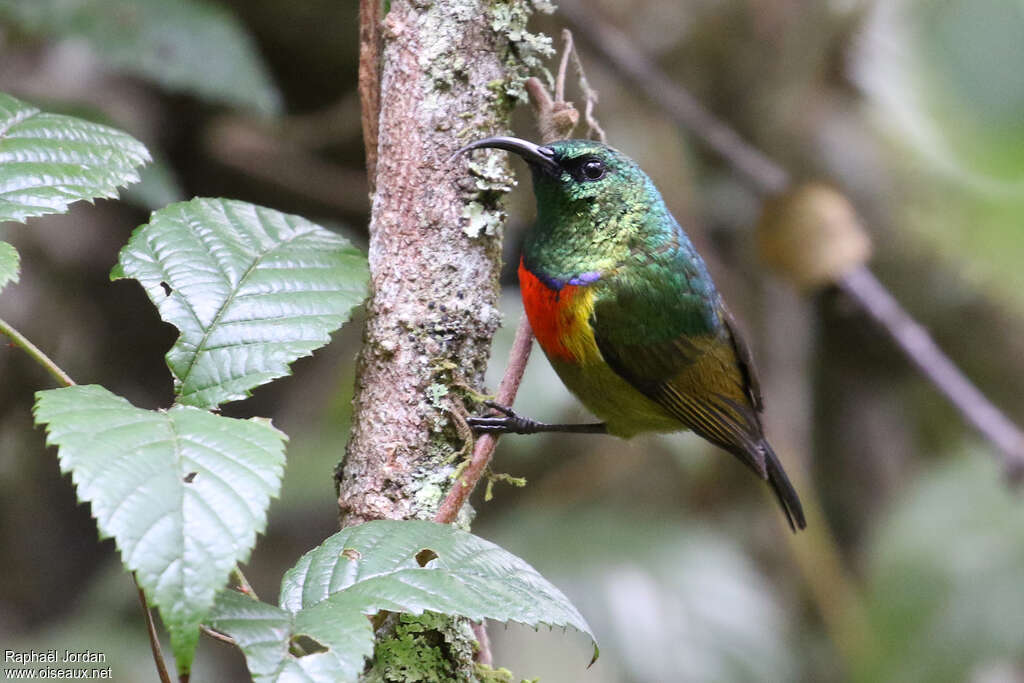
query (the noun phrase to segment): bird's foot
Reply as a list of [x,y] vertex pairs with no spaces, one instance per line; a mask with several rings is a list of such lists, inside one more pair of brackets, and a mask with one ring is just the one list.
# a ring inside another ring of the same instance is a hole
[[590,424],[553,424],[545,423],[521,416],[510,408],[492,401],[484,401],[485,405],[493,410],[502,414],[502,416],[493,416],[471,417],[466,420],[469,425],[476,433],[498,433],[532,434],[544,432],[607,433],[604,423]]
[[510,408],[492,401],[484,401],[484,404],[493,410],[502,414],[502,416],[476,416],[467,418],[467,423],[476,433],[505,433],[528,434],[536,433],[543,430],[547,425],[519,415]]

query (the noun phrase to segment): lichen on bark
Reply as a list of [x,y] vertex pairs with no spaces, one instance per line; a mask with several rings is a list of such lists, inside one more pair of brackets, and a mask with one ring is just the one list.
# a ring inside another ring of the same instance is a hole
[[[471,437],[459,415],[473,406],[474,391],[481,389],[493,334],[501,322],[497,306],[503,215],[499,200],[515,184],[506,161],[500,153],[469,166],[466,158],[450,158],[459,147],[477,138],[508,132],[511,110],[524,91],[522,83],[550,47],[550,41],[525,30],[533,5],[525,0],[392,0],[375,36],[379,48],[379,118],[371,119],[377,139],[369,245],[371,288],[364,342],[358,363],[352,436],[336,474],[341,524],[350,525],[378,518],[430,518],[442,499]],[[472,672],[472,659],[454,641],[446,646],[454,671]],[[378,652],[393,650],[394,633],[378,638]],[[390,680],[379,666],[374,666],[364,680]],[[466,631],[451,621],[452,633]]]
[[[466,141],[507,131],[511,110],[523,79],[546,42],[524,29],[532,5],[523,1],[448,0],[444,2],[392,2],[381,24],[380,99],[376,178],[370,229],[371,298],[354,402],[354,430],[339,476],[339,505],[344,525],[379,518],[429,517],[439,497],[427,494],[449,479],[467,437],[451,414],[461,409],[462,385],[480,387],[492,337],[500,321],[497,302],[502,213],[498,200],[515,182],[501,156],[475,163],[476,175],[469,174],[466,160],[449,158]],[[440,384],[449,389],[441,396],[435,388]]]

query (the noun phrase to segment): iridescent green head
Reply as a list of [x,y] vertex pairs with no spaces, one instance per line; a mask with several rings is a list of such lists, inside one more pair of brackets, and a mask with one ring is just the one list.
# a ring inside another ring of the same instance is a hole
[[532,168],[538,214],[536,227],[528,236],[523,250],[528,264],[537,266],[555,276],[576,276],[578,272],[607,271],[626,261],[632,254],[652,252],[667,241],[677,243],[686,241],[650,179],[633,160],[622,153],[600,142],[578,139],[558,141],[541,146],[515,137],[494,137],[472,143],[459,152],[480,148],[497,148],[515,153],[523,158]]
[[612,201],[620,202],[633,198],[634,192],[626,192],[630,197],[622,196],[627,185],[638,184],[656,192],[647,177],[634,161],[617,150],[597,141],[578,139],[557,141],[541,146],[515,137],[493,137],[474,142],[461,149],[458,153],[480,148],[498,148],[518,154],[529,164],[534,173],[535,192],[557,203],[598,202],[603,204]]

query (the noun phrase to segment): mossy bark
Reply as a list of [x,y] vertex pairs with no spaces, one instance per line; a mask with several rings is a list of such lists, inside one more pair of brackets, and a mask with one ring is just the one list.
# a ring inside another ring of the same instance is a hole
[[[454,151],[471,140],[508,131],[511,109],[523,92],[523,81],[536,59],[550,48],[546,39],[524,30],[532,6],[522,0],[393,0],[379,26],[379,104],[369,251],[372,291],[354,401],[354,427],[344,460],[337,472],[339,512],[343,526],[374,519],[430,518],[445,495],[469,437],[460,417],[468,400],[466,387],[481,388],[493,335],[501,321],[497,305],[503,214],[498,201],[514,182],[504,157],[492,154],[468,165],[466,158],[450,159]],[[460,672],[454,680],[472,680],[472,648],[444,647],[451,657],[449,672]],[[444,638],[468,630],[449,623]],[[367,680],[385,680],[376,666]],[[378,651],[400,651],[379,640]]]

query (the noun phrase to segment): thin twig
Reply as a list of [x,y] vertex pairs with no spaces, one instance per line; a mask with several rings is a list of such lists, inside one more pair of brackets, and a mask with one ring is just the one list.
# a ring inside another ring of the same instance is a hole
[[565,79],[570,58],[574,50],[574,46],[572,34],[568,29],[563,29],[562,34],[564,45],[555,82],[554,95],[554,100],[560,102],[565,102]]
[[[560,9],[592,47],[612,69],[641,91],[679,125],[686,128],[719,155],[761,192],[768,195],[777,194],[789,189],[792,177],[784,167],[752,145],[707,110],[686,90],[671,79],[622,32],[599,19],[594,12],[584,9],[578,0],[560,0]],[[981,393],[880,283],[865,265],[851,271],[836,283],[856,305],[875,320],[898,345],[911,362],[919,369],[961,414],[973,426],[1002,453],[1003,466],[1012,479],[1024,476],[1024,433]]]
[[[60,384],[66,388],[77,385],[72,378],[39,348],[6,321],[0,319],[0,333],[10,338],[14,344],[23,350],[49,373]],[[155,664],[162,683],[171,683],[163,657],[161,648],[153,619],[146,600],[145,594],[138,582],[134,573],[131,574],[137,590],[140,603],[147,626],[147,631]]]
[[358,86],[361,102],[362,125],[367,169],[367,178],[371,196],[375,190],[380,103],[381,16],[382,0],[360,0],[359,7],[360,31],[360,40]]
[[[607,143],[607,136],[594,115],[594,109],[598,101],[598,92],[592,88],[586,76],[583,64],[576,49],[573,34],[569,29],[563,29],[562,34],[565,43],[563,61],[559,74],[564,81],[563,69],[567,59],[571,58],[577,73],[579,86],[583,93],[585,102],[584,117],[588,127],[588,136],[596,139],[603,143]],[[556,94],[556,98],[564,99],[562,95]]]
[[579,114],[572,104],[561,100],[553,100],[547,89],[537,77],[530,77],[525,81],[525,86],[535,117],[537,127],[540,133],[540,138],[544,143],[569,138],[579,119]]
[[837,284],[844,293],[858,302],[860,306],[889,336],[912,362],[976,429],[1003,452],[1007,476],[1018,481],[1024,474],[1024,433],[977,388],[940,349],[925,329],[908,314],[867,268],[862,267],[849,272]]
[[[554,100],[537,77],[527,79],[525,86],[531,102],[542,141],[546,143],[569,137],[578,120],[578,114],[571,104],[564,100],[565,76],[570,55],[576,54],[571,32],[564,31],[565,46],[559,69]],[[476,441],[469,461],[462,470],[435,515],[434,522],[453,523],[464,504],[486,472],[498,440],[497,434],[482,434]],[[532,347],[533,333],[527,318],[524,314],[520,320],[505,371],[496,395],[496,403],[507,406],[513,405]],[[589,108],[597,96],[586,82],[576,55],[581,87],[587,100]],[[596,129],[603,137],[603,132],[595,122]]]
[[[453,523],[463,505],[483,475],[489,463],[498,439],[498,434],[483,434],[476,440],[470,461],[456,480],[434,517],[434,522],[445,523]],[[519,322],[506,370],[496,394],[496,402],[503,405],[510,405],[514,402],[532,347],[532,331],[525,314]]]
[[738,133],[718,119],[700,104],[698,100],[668,77],[654,62],[634,46],[624,33],[598,18],[592,8],[584,7],[580,0],[560,0],[559,8],[589,44],[609,65],[662,109],[679,125],[688,129],[763,192],[771,195],[782,191],[790,184],[790,175],[783,167],[744,140]]
[[[564,44],[555,83],[554,102],[559,104],[559,108],[571,108],[571,103],[565,102],[565,80],[570,60],[574,66],[578,79],[578,83],[584,98],[584,118],[588,127],[588,137],[595,138],[603,143],[607,143],[606,134],[594,115],[594,108],[598,100],[598,93],[590,86],[582,62],[576,49],[573,34],[569,29],[562,29],[562,36]],[[551,98],[538,80],[531,89],[528,82],[528,91],[537,110],[544,112],[544,101],[548,102],[551,109]],[[544,94],[536,92],[539,88]],[[557,111],[553,107],[550,111]],[[566,134],[558,137],[567,137]]]
[[66,372],[62,369],[40,349],[16,329],[4,320],[0,318],[0,334],[4,335],[11,339],[12,343],[24,351],[50,374],[61,385],[67,387],[74,386],[75,383]]
[[132,577],[137,589],[139,601],[145,618],[153,659],[159,675],[161,683],[172,683],[164,661],[163,655],[155,625],[152,615],[148,606],[145,594],[133,572]]
[[[527,92],[530,102],[535,114],[538,119],[546,112],[552,110],[554,103],[549,92],[540,80],[536,77],[532,77],[527,79],[524,86]],[[537,125],[541,125],[540,120]]]

